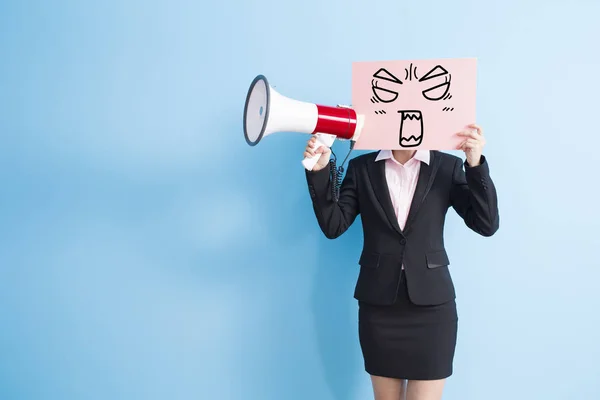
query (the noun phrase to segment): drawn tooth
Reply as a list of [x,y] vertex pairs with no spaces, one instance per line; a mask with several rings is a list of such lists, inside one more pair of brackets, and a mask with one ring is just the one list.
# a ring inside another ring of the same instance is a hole
[[404,112],[403,115],[403,119],[406,120],[406,119],[413,120],[420,120],[422,116],[421,112],[417,111],[411,111],[409,112]]

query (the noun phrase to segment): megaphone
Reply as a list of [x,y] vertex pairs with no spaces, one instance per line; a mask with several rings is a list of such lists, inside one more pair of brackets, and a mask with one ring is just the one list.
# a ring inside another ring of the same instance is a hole
[[[257,145],[264,137],[279,132],[294,132],[316,135],[318,144],[317,149],[320,145],[331,147],[336,139],[357,141],[364,124],[364,116],[356,113],[352,108],[345,106],[325,106],[292,99],[281,95],[271,87],[266,77],[258,74],[254,79],[249,88],[245,102],[243,122],[246,142],[251,146]],[[312,170],[321,155],[317,154],[312,157],[303,159],[302,163],[307,170]]]

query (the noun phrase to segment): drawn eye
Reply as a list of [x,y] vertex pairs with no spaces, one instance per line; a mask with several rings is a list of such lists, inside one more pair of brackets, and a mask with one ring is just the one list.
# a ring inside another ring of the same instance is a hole
[[423,77],[419,79],[419,82],[422,82],[434,79],[435,78],[441,78],[436,80],[438,83],[443,77],[444,82],[436,85],[425,90],[422,93],[425,98],[432,101],[436,101],[440,100],[446,96],[449,90],[450,86],[451,76],[446,69],[439,65],[436,66],[426,73]]
[[382,88],[377,86],[377,82],[375,81],[373,82],[372,83],[372,89],[375,96],[378,100],[384,103],[387,103],[392,102],[397,99],[398,95],[398,93],[394,91],[388,89]]
[[382,80],[385,85],[394,87],[397,85],[401,85],[404,83],[385,68],[381,68],[372,76],[377,79],[372,79],[372,89],[376,99],[384,103],[388,103],[392,102],[397,99],[398,95],[397,91],[382,87],[378,86],[379,82],[378,79]]
[[449,81],[446,82],[423,91],[422,93],[425,98],[429,100],[436,101],[441,100],[448,93],[450,85]]

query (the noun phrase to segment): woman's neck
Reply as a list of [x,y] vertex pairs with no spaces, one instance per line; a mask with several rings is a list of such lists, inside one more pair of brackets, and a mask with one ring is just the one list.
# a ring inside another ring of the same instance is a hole
[[393,150],[392,152],[394,159],[399,162],[399,163],[404,164],[411,159],[415,155],[416,151],[417,150]]

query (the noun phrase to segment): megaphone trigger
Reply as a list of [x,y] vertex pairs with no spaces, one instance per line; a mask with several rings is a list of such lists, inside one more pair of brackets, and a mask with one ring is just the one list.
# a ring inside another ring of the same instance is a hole
[[[334,144],[336,137],[334,134],[317,133],[313,135],[316,137],[315,150],[322,146],[329,148]],[[321,154],[322,153],[318,153],[311,157],[305,157],[302,161],[303,166],[311,172],[314,167],[320,158]]]

